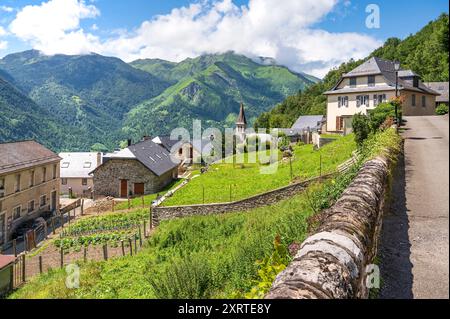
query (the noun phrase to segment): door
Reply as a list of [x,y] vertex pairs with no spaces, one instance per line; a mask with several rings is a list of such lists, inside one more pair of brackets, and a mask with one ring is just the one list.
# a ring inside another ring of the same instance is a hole
[[0,246],[4,244],[6,241],[6,213],[2,213],[1,215],[0,213]]
[[57,195],[56,191],[55,191],[51,193],[51,210],[54,211],[56,210],[57,206]]
[[145,187],[144,183],[135,183],[134,186],[134,194],[138,196],[144,195],[145,193]]
[[128,196],[128,181],[126,180],[121,180],[120,191],[120,197],[123,198],[127,198]]

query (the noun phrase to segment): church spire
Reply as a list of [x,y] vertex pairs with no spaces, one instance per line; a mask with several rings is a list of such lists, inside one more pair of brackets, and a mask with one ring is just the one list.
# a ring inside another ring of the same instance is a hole
[[246,116],[245,115],[244,105],[241,101],[240,108],[240,112],[236,123],[238,126],[242,126],[242,125],[246,126],[247,124]]

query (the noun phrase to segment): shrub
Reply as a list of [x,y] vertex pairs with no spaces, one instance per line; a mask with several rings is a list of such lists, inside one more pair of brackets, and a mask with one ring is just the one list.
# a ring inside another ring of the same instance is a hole
[[439,115],[443,115],[448,114],[449,110],[449,107],[448,106],[444,104],[440,104],[436,109],[436,114]]
[[[376,109],[368,111],[371,124],[370,123],[372,132],[376,132],[380,127],[386,120],[389,117],[395,118],[395,105],[391,103],[381,103],[375,108]],[[400,106],[398,110],[399,112],[399,116],[401,119],[401,115]]]
[[370,118],[365,115],[361,114],[357,114],[353,116],[352,125],[355,136],[355,140],[358,146],[361,147],[363,143],[368,137],[371,131]]

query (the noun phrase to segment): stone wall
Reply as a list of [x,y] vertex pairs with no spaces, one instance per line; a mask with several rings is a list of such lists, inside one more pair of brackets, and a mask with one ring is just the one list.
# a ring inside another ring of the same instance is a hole
[[316,233],[305,240],[293,261],[283,272],[279,274],[266,298],[271,299],[335,299],[368,298],[368,290],[365,283],[367,275],[366,268],[372,263],[377,252],[377,246],[384,207],[390,164],[386,158],[377,158],[366,163],[357,176],[333,207],[319,214],[320,225]]
[[94,173],[94,192],[96,196],[99,195],[115,197],[120,197],[120,186],[121,180],[128,180],[128,194],[134,195],[134,183],[143,183],[145,186],[145,194],[151,194],[156,193],[162,190],[173,181],[173,176],[177,173],[177,168],[166,173],[161,176],[157,176],[137,160],[131,159],[110,159],[101,166],[98,167]]
[[210,204],[206,204],[183,206],[157,207],[153,208],[153,212],[152,216],[154,226],[157,226],[161,221],[170,219],[194,216],[220,214],[229,212],[244,211],[250,210],[259,207],[270,205],[278,202],[281,200],[292,197],[305,189],[313,182],[334,176],[334,173],[321,178],[317,178],[294,184],[274,190],[242,200],[228,203]]

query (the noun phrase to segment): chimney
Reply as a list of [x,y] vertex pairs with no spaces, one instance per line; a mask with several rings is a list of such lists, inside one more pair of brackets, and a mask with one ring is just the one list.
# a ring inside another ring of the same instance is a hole
[[97,167],[101,165],[102,163],[102,154],[103,153],[99,152],[97,154]]
[[127,145],[129,148],[132,144],[132,141],[133,140],[129,139],[127,141]]
[[146,141],[151,139],[151,136],[145,135],[144,135],[142,139],[142,141]]

